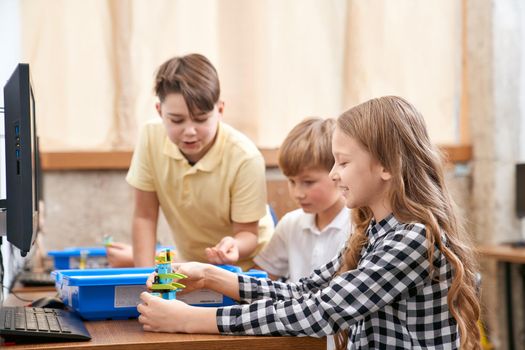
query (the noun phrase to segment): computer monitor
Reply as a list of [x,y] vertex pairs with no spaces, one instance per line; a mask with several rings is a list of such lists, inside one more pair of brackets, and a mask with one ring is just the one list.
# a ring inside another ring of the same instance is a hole
[[27,254],[35,240],[38,228],[38,181],[37,158],[38,144],[35,117],[35,103],[30,80],[29,64],[19,64],[14,71],[4,87],[4,110],[5,130],[6,172],[6,232],[7,240],[21,251],[22,257]]
[[516,211],[519,218],[525,218],[525,163],[521,163],[516,165]]

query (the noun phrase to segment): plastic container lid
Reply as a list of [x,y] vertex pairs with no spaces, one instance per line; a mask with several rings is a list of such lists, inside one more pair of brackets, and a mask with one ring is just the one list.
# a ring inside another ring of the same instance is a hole
[[49,256],[58,257],[67,257],[76,256],[80,257],[82,251],[87,251],[88,256],[107,256],[105,247],[70,247],[72,248],[67,248],[63,250],[57,251],[49,251],[48,254]]

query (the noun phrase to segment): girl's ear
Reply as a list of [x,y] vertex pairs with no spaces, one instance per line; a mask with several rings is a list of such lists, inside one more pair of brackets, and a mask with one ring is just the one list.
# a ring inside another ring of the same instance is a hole
[[162,117],[161,110],[161,106],[160,102],[157,102],[155,105],[155,107],[160,117]]
[[387,181],[391,179],[392,177],[391,173],[388,171],[383,167],[381,167],[381,172],[380,176],[382,180]]

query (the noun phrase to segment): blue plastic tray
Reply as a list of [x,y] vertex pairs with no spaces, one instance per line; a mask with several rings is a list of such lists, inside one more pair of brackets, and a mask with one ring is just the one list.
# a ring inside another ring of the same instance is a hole
[[75,269],[80,267],[80,261],[81,251],[87,251],[86,262],[86,268],[102,268],[107,267],[107,256],[105,247],[72,247],[57,251],[49,251],[48,255],[54,258],[54,269]]
[[[147,289],[145,284],[149,275],[153,272],[153,268],[107,268],[109,269],[58,270],[51,272],[55,279],[56,288],[62,300],[85,319],[90,320],[115,319],[137,318],[139,314],[136,307],[140,302],[140,294]],[[219,293],[207,290],[199,290],[177,298],[195,306],[215,307],[233,305],[235,301]],[[268,277],[264,271],[251,270],[244,273],[253,277]],[[228,265],[221,265],[220,267],[236,273],[243,273],[239,267]]]
[[[71,247],[61,250],[51,251],[47,252],[49,256],[53,257],[55,269],[59,270],[72,269],[76,269],[80,268],[80,259],[82,250],[86,252],[86,269],[103,268],[109,267],[107,260],[107,253],[105,247],[97,246],[92,247]],[[158,245],[156,247],[157,250],[169,248],[173,250],[175,247]]]

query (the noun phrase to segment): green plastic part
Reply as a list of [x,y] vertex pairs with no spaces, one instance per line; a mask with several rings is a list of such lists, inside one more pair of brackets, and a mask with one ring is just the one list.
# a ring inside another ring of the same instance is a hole
[[177,288],[181,289],[186,287],[185,285],[180,283],[174,282],[172,282],[171,285]]
[[152,290],[174,290],[179,289],[171,284],[153,284],[151,287]]
[[168,273],[166,274],[158,274],[159,278],[175,278],[180,279],[187,278],[187,276],[183,274],[177,273]]

